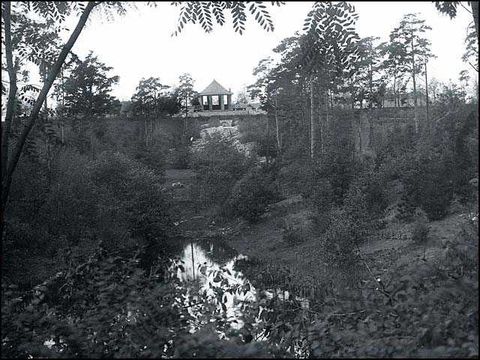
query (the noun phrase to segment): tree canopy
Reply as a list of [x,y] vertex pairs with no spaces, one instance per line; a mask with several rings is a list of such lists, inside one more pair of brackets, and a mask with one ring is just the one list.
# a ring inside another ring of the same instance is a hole
[[134,114],[137,115],[157,116],[166,114],[171,115],[177,113],[180,108],[180,104],[176,92],[169,91],[170,86],[162,84],[159,78],[150,77],[150,78],[140,80],[138,87],[137,85],[136,91],[132,97],[132,109]]
[[64,82],[58,85],[56,91],[62,93],[64,97],[64,101],[63,105],[65,114],[72,115],[95,116],[99,116],[119,111],[120,102],[111,95],[112,87],[119,82],[119,77],[115,75],[111,76],[109,74],[113,68],[99,61],[97,56],[90,52],[84,60],[77,60],[69,75]]

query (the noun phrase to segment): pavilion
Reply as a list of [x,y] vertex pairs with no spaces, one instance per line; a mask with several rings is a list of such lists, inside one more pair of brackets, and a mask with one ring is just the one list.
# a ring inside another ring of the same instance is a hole
[[199,93],[199,100],[202,110],[212,111],[213,110],[232,110],[232,103],[231,99],[232,93],[231,91],[227,90],[214,79],[203,91]]

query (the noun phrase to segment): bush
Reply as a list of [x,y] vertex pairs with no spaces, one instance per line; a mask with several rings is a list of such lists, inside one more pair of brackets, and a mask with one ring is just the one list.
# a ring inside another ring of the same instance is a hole
[[[219,323],[226,320],[226,314],[213,313],[215,306],[202,296],[199,302],[197,293],[180,284],[175,276],[167,282],[159,282],[160,272],[146,272],[140,268],[138,256],[123,257],[106,255],[102,249],[97,249],[89,261],[71,268],[28,292],[19,292],[2,284],[2,355],[7,358],[29,357],[50,358],[127,358],[150,357],[154,358],[173,357],[210,357],[220,354],[227,357],[246,356],[264,356],[269,353],[262,343],[242,344],[240,334],[230,333],[231,340],[219,340],[216,331],[220,327]],[[216,325],[211,323],[204,327],[203,322],[209,316],[217,318]],[[193,304],[198,313],[193,315],[186,303]],[[194,325],[197,331],[191,335],[189,325]]]
[[320,214],[327,212],[331,208],[333,201],[333,190],[329,180],[325,178],[321,178],[315,181],[314,181],[310,189],[305,189],[304,192],[306,197],[307,190],[310,190],[310,199],[314,206]]
[[283,195],[286,196],[301,194],[306,198],[310,196],[310,187],[312,184],[312,170],[308,162],[304,162],[296,161],[285,165],[280,168],[278,176]]
[[275,137],[272,135],[268,136],[266,135],[256,140],[255,146],[254,148],[257,155],[261,157],[265,157],[267,159],[276,158],[278,154],[277,153],[277,143]]
[[330,217],[331,213],[330,211],[326,211],[322,213],[315,213],[312,217],[312,219],[315,231],[318,234],[323,234],[328,228],[330,224]]
[[331,209],[329,220],[329,226],[321,238],[321,251],[324,262],[331,268],[337,270],[346,275],[348,280],[353,280],[355,272],[357,268],[358,259],[355,253],[356,245],[355,240],[359,237],[357,233],[357,228],[348,214],[343,209],[337,208]]
[[[261,139],[266,137],[267,131],[266,133],[268,117],[266,116],[257,116],[255,117],[246,117],[238,122],[238,128],[241,135],[241,140],[243,143],[254,142],[259,142]],[[273,126],[270,131],[272,136],[273,131]]]
[[356,244],[360,244],[365,238],[373,224],[372,220],[367,211],[367,207],[366,196],[357,183],[353,183],[349,189],[344,200],[343,209],[348,218],[349,225],[351,228],[351,233],[352,239]]
[[439,149],[426,146],[419,150],[416,157],[411,163],[404,176],[406,191],[404,198],[406,203],[406,207],[411,209],[419,206],[426,212],[430,220],[437,220],[442,218],[447,214],[448,208],[453,197],[452,166],[450,159],[441,153]]
[[154,170],[160,175],[163,174],[164,169],[166,164],[166,153],[165,146],[159,142],[155,142],[148,147],[142,142],[137,144],[132,150],[132,157],[136,160]]
[[[130,236],[131,237],[143,240],[150,244],[158,242],[164,243],[166,239],[173,235],[173,226],[169,212],[170,204],[161,192],[161,179],[154,171],[122,154],[103,153],[93,165],[92,170],[92,177],[95,184],[100,190],[100,211],[106,214],[106,218],[125,223]],[[121,247],[118,237],[110,237],[108,232],[102,231],[102,239],[112,247]]]
[[237,182],[232,190],[232,194],[228,200],[226,207],[227,212],[235,216],[239,216],[250,222],[256,222],[265,211],[267,205],[274,200],[278,198],[278,191],[273,181],[273,176],[263,169],[259,168],[254,168],[247,173],[244,177]]
[[306,238],[301,228],[295,228],[291,226],[284,228],[282,237],[284,242],[289,246],[299,245],[300,244],[304,242],[305,242]]
[[386,190],[387,186],[387,183],[382,172],[377,170],[372,169],[366,171],[362,178],[360,185],[365,196],[365,201],[366,209],[371,216],[378,216],[382,214],[388,205],[388,198]]
[[426,222],[426,221],[422,219],[418,219],[415,223],[412,232],[412,239],[414,243],[419,244],[423,244],[427,242],[427,240],[429,232],[429,227]]
[[196,183],[192,187],[192,197],[200,207],[206,208],[214,206],[219,206],[227,201],[235,182],[242,178],[252,163],[244,154],[237,149],[232,139],[218,134],[213,134],[207,138],[203,147],[193,154],[192,161],[192,167],[197,173]]
[[5,264],[3,264],[4,273],[9,280],[22,286],[32,285],[51,275],[60,269],[64,263],[56,263],[54,260],[58,251],[82,245],[82,254],[86,257],[90,252],[90,247],[85,245],[85,239],[92,239],[100,228],[97,209],[98,198],[96,189],[91,181],[87,157],[72,151],[64,151],[54,158],[49,169],[41,164],[32,162],[26,157],[21,161],[12,186],[10,204],[6,218],[4,241]]
[[170,150],[167,156],[167,162],[172,168],[179,169],[185,169],[189,168],[191,160],[191,152],[189,146],[186,144],[182,144],[175,148]]
[[[40,287],[30,303],[31,296],[25,295],[21,304],[8,293],[2,296],[2,355],[9,357],[80,357],[94,358],[105,357],[135,357],[144,356],[149,353],[153,357],[163,357],[173,349],[165,350],[164,345],[181,335],[188,336],[188,327],[185,327],[180,317],[189,318],[190,316],[184,308],[172,305],[177,297],[185,292],[170,284],[160,284],[138,267],[138,258],[105,257],[97,252],[92,260],[82,266],[72,268],[53,282],[47,282]],[[43,343],[51,339],[55,341],[50,349]]]

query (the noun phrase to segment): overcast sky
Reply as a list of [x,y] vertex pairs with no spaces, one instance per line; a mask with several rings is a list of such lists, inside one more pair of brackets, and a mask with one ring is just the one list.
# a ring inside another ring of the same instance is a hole
[[[272,54],[272,49],[283,39],[302,29],[303,21],[313,2],[288,2],[281,7],[269,8],[276,28],[274,32],[266,32],[256,23],[248,22],[246,31],[243,35],[235,34],[230,20],[222,27],[216,26],[212,33],[206,35],[199,25],[188,24],[178,37],[170,37],[176,26],[179,8],[162,1],[155,9],[139,2],[136,9],[130,9],[125,16],[115,16],[113,20],[109,20],[97,13],[93,14],[73,49],[75,53],[84,56],[91,50],[97,55],[101,61],[114,68],[112,74],[120,76],[120,81],[114,90],[114,95],[123,100],[129,100],[142,77],[159,77],[163,84],[175,85],[180,74],[187,72],[193,76],[196,90],[201,92],[214,78],[225,87],[237,93],[253,82],[252,70],[260,60]],[[452,19],[439,13],[432,2],[387,2],[351,2],[355,7],[359,16],[357,31],[361,37],[377,36],[386,41],[389,33],[397,25],[404,14],[416,11],[432,28],[429,37],[432,42],[432,52],[439,57],[429,63],[429,75],[441,81],[456,80],[460,71],[469,67],[461,62],[461,57],[465,49],[464,41],[468,24],[472,21],[472,15],[460,6],[456,18]]]

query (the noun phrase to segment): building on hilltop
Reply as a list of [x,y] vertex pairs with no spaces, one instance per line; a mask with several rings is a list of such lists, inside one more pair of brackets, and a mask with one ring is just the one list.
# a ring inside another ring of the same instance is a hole
[[232,110],[232,103],[231,99],[232,93],[231,91],[227,90],[214,79],[203,91],[199,93],[200,109],[206,111],[218,110],[222,111],[227,110]]

